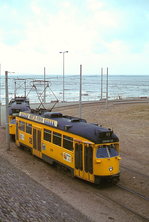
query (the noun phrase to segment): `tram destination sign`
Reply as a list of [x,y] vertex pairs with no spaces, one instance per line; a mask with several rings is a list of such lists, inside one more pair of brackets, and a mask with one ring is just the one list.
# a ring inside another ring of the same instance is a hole
[[28,113],[22,112],[20,112],[19,115],[21,117],[34,121],[42,123],[48,125],[56,127],[58,126],[58,122],[55,120],[50,119],[46,118],[36,115]]

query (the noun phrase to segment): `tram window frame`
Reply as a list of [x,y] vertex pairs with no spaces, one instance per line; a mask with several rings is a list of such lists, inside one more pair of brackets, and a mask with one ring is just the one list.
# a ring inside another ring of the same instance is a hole
[[63,146],[64,148],[72,151],[73,149],[73,138],[65,135],[63,135]]
[[59,146],[61,146],[62,138],[62,134],[55,132],[53,132],[53,143]]
[[32,124],[28,123],[26,123],[26,133],[31,134],[32,134]]
[[25,122],[23,121],[19,121],[19,130],[23,131],[24,133],[25,131]]
[[43,136],[44,140],[50,142],[51,142],[52,135],[52,131],[47,129],[44,129]]

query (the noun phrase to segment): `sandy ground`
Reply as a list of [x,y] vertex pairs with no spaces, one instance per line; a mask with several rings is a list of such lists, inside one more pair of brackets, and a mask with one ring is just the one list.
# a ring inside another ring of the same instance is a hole
[[[7,152],[6,149],[4,136],[5,134],[4,130],[1,130],[1,135],[0,139],[1,143],[0,148],[0,154],[18,168],[50,190],[54,192],[74,207],[79,210],[93,221],[143,221],[140,219],[135,217],[112,203],[97,196],[92,185],[86,183],[81,180],[71,178],[60,169],[58,168],[54,168],[34,157],[27,152],[20,150],[12,143],[11,146],[11,151]],[[119,104],[115,105],[111,102],[108,106],[108,108],[103,104],[93,103],[95,104],[86,104],[82,106],[82,118],[86,119],[88,122],[97,123],[100,125],[113,129],[115,133],[119,136],[120,142],[122,161],[121,159],[121,164],[127,167],[149,176],[149,138],[148,134],[149,130],[149,103],[129,104]],[[148,190],[146,186],[146,180],[142,182],[138,180],[141,185],[141,189],[133,174],[128,177],[127,173],[122,171],[121,176],[121,181],[134,187],[140,188],[145,194],[149,196]],[[77,106],[62,107],[57,108],[53,111],[58,111],[68,115],[79,116],[79,107]]]

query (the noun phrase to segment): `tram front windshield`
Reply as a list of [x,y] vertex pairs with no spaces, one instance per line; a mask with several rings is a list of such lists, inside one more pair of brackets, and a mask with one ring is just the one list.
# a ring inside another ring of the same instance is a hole
[[118,151],[116,149],[115,145],[113,144],[109,145],[102,145],[97,148],[96,157],[99,158],[107,158],[111,157],[118,156]]

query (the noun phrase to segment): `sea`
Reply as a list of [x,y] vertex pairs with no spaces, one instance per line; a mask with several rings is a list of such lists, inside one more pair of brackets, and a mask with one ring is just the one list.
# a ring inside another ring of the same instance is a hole
[[[9,101],[16,96],[27,96],[31,103],[37,103],[41,102],[46,101],[47,103],[57,101],[63,101],[70,102],[79,101],[80,95],[80,75],[65,75],[63,80],[63,75],[53,75],[49,74],[51,75],[46,75],[45,80],[43,75],[10,75],[8,79],[8,83]],[[108,100],[123,99],[127,99],[135,97],[149,97],[149,75],[109,75],[108,78],[105,74],[101,82],[101,75],[82,75],[82,89],[81,93],[82,97],[82,101],[97,101],[107,98],[107,90],[108,92]],[[5,104],[5,76],[0,76],[0,100],[2,104]],[[64,84],[64,96],[63,93],[63,82]]]

